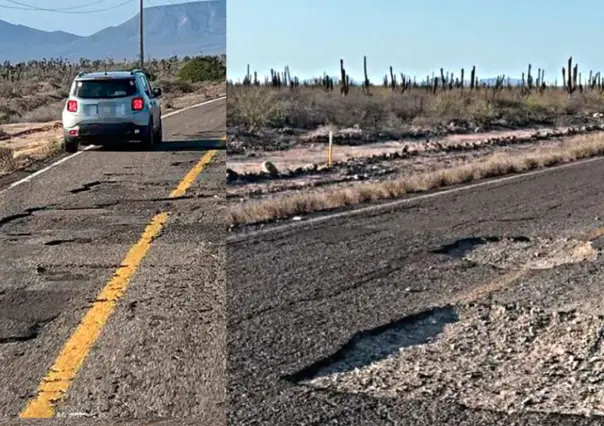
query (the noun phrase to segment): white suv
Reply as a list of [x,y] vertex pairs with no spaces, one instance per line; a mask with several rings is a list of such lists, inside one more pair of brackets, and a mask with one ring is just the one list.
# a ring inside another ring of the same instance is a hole
[[152,89],[146,76],[142,69],[133,71],[122,71],[83,73],[78,74],[72,84],[67,101],[62,113],[62,121],[66,152],[76,152],[80,144],[106,145],[118,142],[139,141],[148,146],[162,141],[162,131],[161,108],[158,98],[162,95],[159,88]]

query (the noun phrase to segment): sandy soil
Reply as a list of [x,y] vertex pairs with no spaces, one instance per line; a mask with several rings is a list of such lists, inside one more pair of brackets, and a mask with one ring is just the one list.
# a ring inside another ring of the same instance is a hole
[[[444,147],[452,145],[479,143],[487,139],[496,138],[502,139],[509,138],[526,138],[538,132],[547,133],[554,132],[554,128],[532,129],[486,132],[482,133],[449,135],[432,141],[423,141],[419,142],[411,141],[392,141],[356,146],[347,146],[333,145],[333,162],[344,161],[352,158],[365,157],[387,153],[399,152],[405,148],[412,150],[424,150],[430,147],[430,143],[439,143]],[[257,172],[262,170],[262,162],[270,161],[280,170],[290,170],[310,164],[326,163],[328,158],[327,145],[323,143],[313,143],[286,150],[255,154],[251,159],[248,155],[230,155],[227,163],[228,167],[239,173]]]
[[22,123],[2,125],[1,127],[8,137],[0,137],[0,146],[12,148],[14,152],[14,156],[17,157],[30,155],[52,144],[59,143],[62,137],[61,124],[59,121],[44,123]]
[[[302,144],[289,150],[261,152],[228,155],[227,167],[244,178],[231,181],[227,191],[229,198],[235,199],[278,197],[318,187],[336,188],[352,185],[359,181],[392,179],[423,172],[457,166],[498,153],[517,153],[557,147],[566,140],[565,135],[580,130],[564,129],[529,129],[458,135],[450,135],[435,140],[421,141],[391,141],[352,146],[334,146],[334,166],[330,170],[326,166],[327,154],[326,145],[319,143]],[[272,178],[262,175],[264,161],[272,162],[282,175]]]

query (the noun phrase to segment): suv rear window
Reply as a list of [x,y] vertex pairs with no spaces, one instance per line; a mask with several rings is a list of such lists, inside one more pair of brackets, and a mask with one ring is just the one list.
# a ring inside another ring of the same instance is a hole
[[77,81],[75,87],[73,95],[80,98],[85,99],[116,98],[133,96],[137,91],[134,79],[125,79],[90,80]]

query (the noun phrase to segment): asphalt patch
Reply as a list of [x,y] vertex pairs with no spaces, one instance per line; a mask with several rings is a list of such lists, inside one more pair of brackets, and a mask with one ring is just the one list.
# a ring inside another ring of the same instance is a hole
[[0,227],[20,219],[26,218],[32,215],[36,212],[42,211],[51,208],[51,206],[43,206],[37,207],[28,208],[21,213],[14,214],[0,219]]
[[6,343],[30,340],[36,338],[43,328],[57,317],[62,311],[70,297],[70,292],[64,291],[38,291],[19,289],[4,291],[0,296],[0,343]]

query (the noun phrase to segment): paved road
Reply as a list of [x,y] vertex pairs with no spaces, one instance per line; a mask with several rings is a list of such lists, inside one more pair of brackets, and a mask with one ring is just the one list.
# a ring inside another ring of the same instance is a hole
[[[225,277],[224,228],[222,223],[225,181],[225,152],[219,149],[211,158],[208,152],[225,133],[226,102],[222,100],[164,118],[164,130],[168,142],[146,152],[134,147],[119,151],[89,150],[78,155],[23,184],[0,193],[0,379],[0,418],[16,417],[35,396],[39,385],[67,343],[76,334],[76,328],[90,309],[106,306],[110,298],[96,297],[120,267],[141,253],[141,245],[127,256],[155,214],[169,212],[168,219],[146,247],[146,255],[136,270],[123,267],[119,273],[122,287],[107,290],[116,297],[125,287],[125,292],[102,328],[103,312],[88,322],[63,362],[73,367],[77,356],[83,353],[95,329],[101,331],[63,398],[55,405],[55,417],[101,418],[100,424],[109,424],[108,418],[141,419],[184,417],[195,419],[192,424],[224,424]],[[208,162],[199,175],[172,193],[203,156]],[[132,274],[126,289],[123,274]],[[188,424],[183,420],[170,424]]]
[[[476,294],[479,301],[489,295],[486,285],[501,274],[496,268],[477,265],[469,266],[461,260],[433,252],[438,248],[471,236],[575,237],[603,225],[604,159],[572,167],[422,200],[396,208],[297,226],[255,236],[236,234],[227,238],[228,396],[230,425],[473,425],[478,424],[553,425],[602,424],[604,419],[555,414],[526,413],[509,415],[429,398],[379,398],[330,390],[318,390],[299,384],[297,373],[318,362],[329,359],[357,333],[378,328],[416,313]],[[602,308],[603,272],[604,261],[600,259],[593,263],[582,263],[552,270],[532,271],[514,283],[494,288],[491,301],[543,307],[547,309],[581,305],[587,301],[598,310]]]

